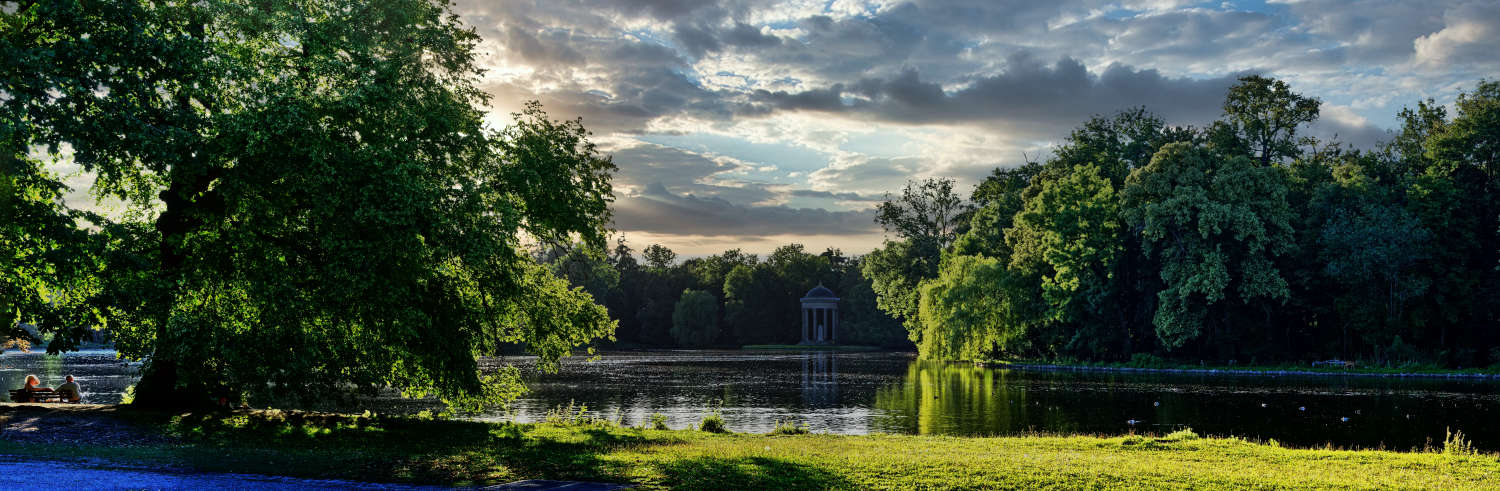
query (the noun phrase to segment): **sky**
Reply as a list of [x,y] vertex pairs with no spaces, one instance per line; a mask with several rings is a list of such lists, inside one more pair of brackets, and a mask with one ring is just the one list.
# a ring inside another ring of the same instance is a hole
[[815,252],[831,246],[858,255],[880,246],[884,234],[873,220],[873,206],[913,178],[955,178],[964,194],[993,169],[1046,158],[1072,129],[1090,117],[1142,105],[1174,125],[1204,125],[1220,116],[1224,91],[1240,76],[1260,73],[1287,81],[1297,92],[1323,100],[1321,119],[1305,133],[1368,149],[1387,137],[1400,109],[1430,97],[1445,105],[1483,77],[1495,78],[1500,61],[1500,2],[1314,0],[1231,2],[958,1],[459,0],[454,10],[482,36],[483,89],[493,95],[491,123],[504,125],[526,100],[540,100],[553,118],[580,118],[616,164],[614,226],[637,250],[658,242],[685,256],[701,256],[735,248],[761,254],[794,241]]

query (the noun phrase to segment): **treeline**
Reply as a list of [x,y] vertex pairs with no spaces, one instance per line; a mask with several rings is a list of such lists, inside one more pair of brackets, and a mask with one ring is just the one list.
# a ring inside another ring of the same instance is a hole
[[779,247],[763,259],[736,249],[705,257],[682,260],[667,247],[652,244],[641,251],[639,261],[635,251],[622,238],[608,251],[581,244],[539,250],[537,260],[549,265],[555,273],[588,292],[618,323],[614,342],[626,346],[732,347],[761,344],[793,344],[801,341],[800,298],[818,284],[826,285],[841,297],[839,339],[844,344],[910,348],[911,344],[900,322],[878,309],[871,282],[861,274],[864,257],[850,257],[832,248],[817,254],[809,253],[800,243]]
[[1453,114],[1429,99],[1399,113],[1403,126],[1374,151],[1300,136],[1297,130],[1318,117],[1320,101],[1295,93],[1282,81],[1250,75],[1228,91],[1222,119],[1202,128],[1171,126],[1142,108],[1091,119],[1075,130],[1048,161],[994,171],[965,202],[945,179],[915,183],[880,207],[879,220],[895,237],[862,261],[882,309],[901,319],[923,356],[942,359],[1033,358],[1122,361],[1149,355],[1197,361],[1264,363],[1336,358],[1392,365],[1424,363],[1466,368],[1500,363],[1500,142],[1500,82],[1484,82],[1455,101]]

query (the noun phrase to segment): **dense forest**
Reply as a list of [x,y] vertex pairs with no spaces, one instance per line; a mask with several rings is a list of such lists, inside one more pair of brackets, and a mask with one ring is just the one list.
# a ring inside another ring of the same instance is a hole
[[1361,150],[1297,133],[1318,117],[1320,101],[1294,92],[1283,81],[1248,75],[1227,92],[1222,119],[1202,128],[1172,126],[1142,108],[1085,121],[1047,160],[995,171],[964,201],[948,180],[912,182],[901,197],[882,204],[878,218],[895,237],[862,260],[881,309],[900,319],[924,357],[944,359],[1038,358],[1084,360],[1149,361],[1161,357],[1220,363],[1267,363],[1337,358],[1381,365],[1432,364],[1466,368],[1500,363],[1500,87],[1500,83],[1482,81],[1448,108],[1429,99],[1400,112],[1401,127],[1380,148]]
[[799,298],[819,283],[832,289],[841,297],[839,337],[843,344],[910,348],[911,344],[899,321],[877,308],[871,282],[862,273],[863,257],[848,257],[835,248],[814,254],[793,243],[776,249],[765,258],[736,249],[705,257],[680,260],[669,248],[654,243],[637,254],[621,237],[608,252],[583,245],[543,248],[536,257],[574,285],[590,293],[619,324],[614,337],[619,346],[649,346],[732,347],[761,344],[790,344],[800,341]]
[[793,243],[762,259],[739,250],[677,262],[673,251],[654,244],[636,254],[622,239],[609,252],[584,246],[538,251],[538,260],[594,296],[620,324],[615,339],[625,345],[723,346],[790,343],[799,339],[796,299],[815,284],[829,285],[843,298],[841,338],[845,343],[917,348],[925,358],[970,360],[999,358],[1153,362],[1159,358],[1227,363],[1270,363],[1335,358],[1387,365],[1434,364],[1462,368],[1500,363],[1500,148],[1500,82],[1482,82],[1454,103],[1455,115],[1429,99],[1399,113],[1403,126],[1378,148],[1363,150],[1297,133],[1318,117],[1320,103],[1269,77],[1247,76],[1227,93],[1223,118],[1203,128],[1172,126],[1142,107],[1084,121],[1046,161],[996,169],[965,198],[950,179],[917,180],[876,208],[876,218],[891,239],[868,255],[848,257],[833,248],[816,255]]

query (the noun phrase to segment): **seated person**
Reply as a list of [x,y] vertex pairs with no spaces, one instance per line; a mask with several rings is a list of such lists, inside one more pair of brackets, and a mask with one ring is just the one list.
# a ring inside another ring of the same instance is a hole
[[72,375],[65,376],[65,383],[56,388],[55,391],[60,394],[64,402],[75,403],[81,401],[81,389]]
[[25,380],[21,393],[18,395],[21,400],[17,400],[13,402],[29,402],[33,399],[29,394],[37,392],[51,392],[52,389],[39,386],[40,382],[38,377],[34,375],[28,375]]

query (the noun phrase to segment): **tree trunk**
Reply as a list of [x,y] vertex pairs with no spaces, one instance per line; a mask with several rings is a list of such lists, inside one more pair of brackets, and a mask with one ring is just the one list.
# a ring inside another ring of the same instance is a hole
[[202,226],[206,222],[201,214],[223,210],[222,198],[209,190],[211,183],[219,176],[217,171],[204,171],[193,175],[174,175],[170,187],[159,195],[166,207],[155,224],[161,239],[159,246],[160,260],[159,277],[164,284],[169,285],[158,305],[163,310],[158,314],[153,352],[143,370],[142,377],[135,387],[133,404],[161,408],[177,408],[210,404],[211,398],[204,377],[183,377],[183,360],[178,359],[180,336],[168,327],[187,259],[184,240],[188,233]]

